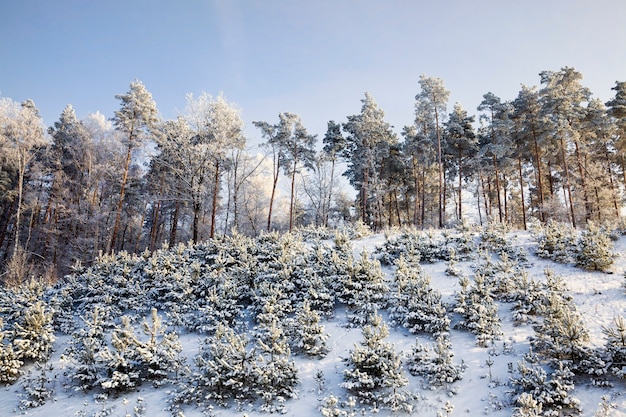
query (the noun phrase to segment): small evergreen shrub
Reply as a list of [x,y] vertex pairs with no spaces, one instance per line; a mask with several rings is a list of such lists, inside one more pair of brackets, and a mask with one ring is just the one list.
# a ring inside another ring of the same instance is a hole
[[552,260],[559,263],[568,263],[572,261],[576,248],[576,231],[568,224],[561,223],[550,220],[540,231],[536,253],[539,257]]
[[607,233],[590,222],[587,229],[581,232],[577,242],[577,248],[575,256],[576,265],[587,270],[596,270],[603,271],[609,268],[613,263],[614,259],[613,248],[613,244]]

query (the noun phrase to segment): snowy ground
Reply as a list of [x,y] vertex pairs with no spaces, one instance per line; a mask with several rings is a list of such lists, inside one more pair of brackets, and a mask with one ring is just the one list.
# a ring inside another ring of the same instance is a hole
[[[467,366],[462,380],[455,383],[456,395],[450,395],[445,389],[429,390],[419,378],[409,376],[409,390],[420,394],[412,415],[435,417],[448,400],[454,407],[453,416],[511,416],[510,398],[507,394],[511,367],[515,369],[523,354],[529,351],[528,337],[534,333],[529,325],[513,326],[509,304],[499,304],[499,312],[505,337],[490,349],[477,347],[474,335],[456,329],[451,332],[452,348],[457,362],[463,361]],[[604,345],[602,326],[612,326],[616,315],[626,315],[626,291],[622,285],[625,281],[624,272],[626,268],[626,236],[614,244],[618,256],[609,273],[587,272],[569,265],[564,265],[537,258],[533,254],[534,240],[530,233],[517,232],[510,237],[515,243],[526,247],[531,265],[527,269],[529,276],[538,280],[544,279],[544,268],[549,267],[563,278],[590,332],[592,346]],[[332,394],[342,399],[346,398],[346,392],[340,386],[345,363],[341,359],[348,356],[349,350],[363,338],[360,329],[349,329],[343,326],[344,316],[339,312],[334,320],[324,323],[329,334],[330,355],[320,360],[312,360],[295,357],[300,377],[299,398],[287,402],[285,415],[298,417],[321,416],[319,408],[323,398]],[[146,416],[169,416],[170,412],[166,410],[167,388],[155,389],[146,384],[137,392],[99,405],[92,396],[67,391],[57,384],[53,398],[43,406],[23,412],[18,409],[19,394],[22,390],[19,382],[0,390],[0,416],[25,414],[33,416],[58,416],[91,415],[134,416],[139,397],[143,399]],[[582,401],[583,416],[594,416],[603,396],[608,396],[614,407],[611,416],[626,416],[626,382],[617,380],[613,388],[593,388],[587,380],[577,380],[573,395]],[[452,302],[454,294],[458,289],[458,279],[445,274],[446,263],[424,264],[424,268],[431,277],[431,285],[441,291],[444,302]],[[241,410],[216,408],[209,410],[188,408],[184,410],[186,416],[216,415],[225,417],[268,415],[245,406]],[[416,338],[405,330],[391,328],[389,341],[395,344],[397,351],[410,352]],[[375,235],[353,242],[355,255],[365,249],[370,253],[385,240],[384,235]],[[55,353],[50,361],[61,379],[65,364],[61,357],[67,337],[59,337],[55,344]],[[187,357],[193,357],[197,346],[197,335],[181,337]],[[458,265],[471,275],[471,262],[463,262]],[[316,376],[321,371],[325,381],[321,384]],[[505,341],[513,348],[502,352]],[[392,269],[384,266],[384,271],[390,276]],[[390,415],[390,411],[382,410],[378,415]],[[490,357],[494,364],[489,368],[486,363]],[[368,415],[372,412],[368,407],[364,413]]]

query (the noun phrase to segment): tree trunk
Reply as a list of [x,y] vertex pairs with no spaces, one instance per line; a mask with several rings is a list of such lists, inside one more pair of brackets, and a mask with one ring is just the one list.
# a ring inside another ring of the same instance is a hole
[[327,204],[324,214],[323,223],[325,227],[328,227],[329,214],[332,201],[333,189],[334,178],[335,164],[335,158],[333,157],[331,161],[331,170],[329,188]]
[[583,194],[585,209],[585,218],[588,222],[591,218],[591,204],[589,200],[588,192],[586,184],[586,180],[585,171],[582,160],[579,147],[578,141],[574,140],[576,160],[578,167]]
[[503,221],[503,214],[501,198],[500,191],[500,184],[497,157],[494,153],[493,158],[494,170],[496,194],[498,207],[499,221],[501,224]]
[[524,185],[523,180],[522,163],[521,158],[518,158],[518,166],[520,186],[520,194],[522,214],[523,226],[524,230],[527,230],[527,224],[526,213],[524,193]]
[[212,203],[211,215],[211,219],[210,238],[213,239],[215,235],[215,227],[216,219],[217,205],[219,190],[219,178],[220,162],[218,159],[215,164],[214,188]]
[[575,230],[576,228],[576,224],[575,213],[573,204],[571,188],[569,172],[568,165],[566,160],[565,145],[563,136],[561,135],[560,139],[562,159],[563,163],[563,167],[565,176],[567,196],[569,200],[569,205],[572,225]]
[[439,212],[439,228],[443,228],[444,223],[443,202],[444,197],[443,194],[443,165],[442,158],[441,139],[437,107],[435,105],[435,113],[436,129],[437,143],[438,165],[439,197],[439,206],[438,204]]
[[180,201],[177,199],[175,203],[175,207],[173,216],[171,221],[170,236],[170,241],[169,243],[170,247],[173,247],[176,241],[177,235],[177,230],[178,220]]
[[121,187],[114,226],[110,241],[108,253],[113,253],[115,249],[116,242],[119,231],[122,211],[125,193],[125,187],[127,182],[131,159],[132,153],[132,138],[133,134],[131,130],[124,169],[123,175],[121,183]]
[[[369,179],[369,167],[365,167],[364,174],[363,182],[361,188],[361,216],[363,223],[368,224],[367,215],[367,206]],[[368,163],[369,166],[369,160]]]
[[268,215],[267,224],[267,231],[270,232],[271,230],[271,221],[273,208],[273,204],[275,196],[275,192],[277,187],[278,177],[278,168],[274,174],[273,182],[272,191],[270,199]]
[[537,173],[537,185],[540,211],[539,209],[540,220],[545,224],[545,214],[543,210],[544,202],[542,171],[541,164],[541,160],[537,137],[534,126],[534,124],[532,130],[534,145],[534,151],[536,163]]
[[296,168],[297,160],[298,159],[294,158],[294,164],[291,177],[290,203],[289,214],[289,229],[287,229],[291,232],[293,228],[293,214],[294,202],[295,188],[295,184]]
[[459,186],[458,197],[459,201],[458,202],[458,220],[462,222],[462,152],[463,151],[459,150],[459,158],[458,162],[459,168],[459,179],[458,188]]

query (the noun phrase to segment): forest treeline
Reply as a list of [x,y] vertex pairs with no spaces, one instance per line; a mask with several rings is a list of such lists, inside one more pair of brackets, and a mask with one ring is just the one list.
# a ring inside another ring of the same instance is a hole
[[[97,112],[79,120],[69,104],[54,124],[46,128],[33,101],[18,103],[0,96],[0,271],[3,283],[17,283],[33,274],[55,278],[75,264],[90,264],[101,254],[121,251],[140,252],[182,242],[204,240],[235,232],[253,236],[272,230],[287,230],[310,225],[330,227],[360,221],[375,230],[393,226],[446,227],[470,215],[478,222],[497,221],[525,229],[529,220],[569,222],[573,227],[584,227],[588,221],[603,222],[618,219],[623,208],[626,185],[626,82],[615,82],[613,98],[604,104],[583,85],[581,73],[567,66],[557,71],[541,71],[538,86],[522,86],[516,98],[507,102],[488,91],[472,116],[457,102],[449,112],[449,92],[440,78],[421,76],[415,100],[415,118],[398,133],[385,120],[384,112],[367,92],[360,113],[347,116],[342,122],[330,121],[323,138],[309,133],[299,115],[284,111],[275,121],[253,121],[262,143],[256,151],[248,143],[240,110],[223,96],[188,95],[186,107],[175,120],[162,120],[150,92],[139,80],[131,83],[127,92],[116,96],[120,107],[109,120]],[[339,185],[342,174],[356,190],[356,199]]]

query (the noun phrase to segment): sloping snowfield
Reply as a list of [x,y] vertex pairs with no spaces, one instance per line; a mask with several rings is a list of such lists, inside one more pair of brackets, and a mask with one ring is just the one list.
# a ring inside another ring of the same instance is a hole
[[[410,415],[429,416],[446,415],[442,408],[448,402],[454,407],[451,416],[511,416],[513,412],[509,381],[523,357],[529,350],[529,338],[535,333],[529,324],[513,325],[510,303],[497,303],[504,337],[489,348],[477,347],[475,336],[465,331],[452,329],[451,339],[455,362],[463,362],[466,366],[462,379],[448,387],[432,389],[420,378],[409,375],[409,385],[405,388],[415,394],[414,408]],[[590,347],[602,347],[606,341],[601,326],[612,327],[616,316],[626,316],[626,288],[624,288],[626,263],[626,236],[615,242],[616,259],[608,272],[593,272],[535,257],[534,252],[537,243],[530,232],[515,232],[507,235],[511,245],[523,247],[529,253],[526,269],[529,277],[540,281],[545,279],[544,270],[550,268],[562,278],[579,311],[590,334]],[[0,416],[23,415],[52,417],[61,416],[94,416],[98,415],[127,416],[143,415],[154,417],[172,415],[167,409],[168,387],[152,388],[150,384],[144,384],[135,392],[98,403],[92,394],[85,394],[64,389],[61,382],[66,365],[62,357],[69,336],[59,335],[55,343],[55,351],[50,360],[57,380],[52,398],[44,405],[23,411],[19,409],[19,394],[23,391],[20,381],[0,389]],[[331,394],[345,402],[348,396],[345,390],[339,386],[346,365],[343,359],[349,356],[350,349],[362,339],[361,329],[345,327],[345,314],[340,309],[332,320],[323,322],[329,337],[330,352],[324,359],[308,359],[294,355],[300,377],[299,398],[287,401],[284,414],[298,417],[321,416],[320,407]],[[626,417],[626,380],[612,379],[612,387],[595,387],[585,378],[578,378],[572,395],[580,400],[584,416],[605,415]],[[441,291],[443,303],[452,304],[459,287],[459,278],[446,275],[446,261],[424,264],[423,268],[431,278],[431,286]],[[257,416],[268,415],[257,410],[254,404],[244,404],[239,407],[203,409],[191,407],[184,408],[184,416]],[[390,327],[388,341],[394,344],[396,351],[409,355],[417,337],[400,328]],[[385,235],[379,234],[352,241],[356,257],[364,250],[370,253],[385,242]],[[192,359],[197,350],[199,335],[181,335],[185,355]],[[346,412],[354,411],[358,415],[392,415],[388,409],[375,410],[370,406],[357,405],[345,408]],[[467,276],[472,277],[472,261],[459,262],[458,266]],[[611,408],[607,414],[600,414],[599,410],[603,395]],[[383,266],[386,277],[391,282],[393,267]],[[433,341],[426,336],[419,336],[419,341],[427,344]],[[141,403],[145,409],[144,413],[134,410]]]

